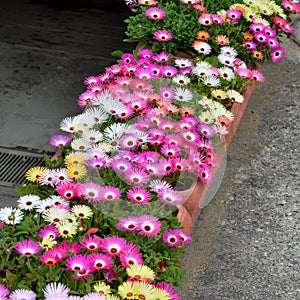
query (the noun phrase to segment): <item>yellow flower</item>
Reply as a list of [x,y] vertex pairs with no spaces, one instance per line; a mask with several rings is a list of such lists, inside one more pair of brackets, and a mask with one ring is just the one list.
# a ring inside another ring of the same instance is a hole
[[94,215],[91,208],[85,205],[74,205],[71,210],[74,214],[77,217],[81,219],[87,219]]
[[103,142],[99,143],[98,143],[96,148],[101,149],[102,149],[106,152],[110,152],[112,147],[111,146],[110,144]]
[[154,287],[153,291],[155,296],[155,299],[164,300],[171,300],[171,298],[168,292],[162,289],[161,289]]
[[41,244],[42,247],[46,249],[52,249],[54,246],[55,245],[57,244],[57,241],[53,240],[53,238],[48,236],[45,236],[42,241]]
[[80,164],[72,164],[68,166],[66,171],[68,176],[76,180],[80,179],[86,176],[87,174],[87,169],[84,165]]
[[98,281],[93,287],[95,291],[101,295],[105,295],[106,296],[111,293],[111,291],[110,286],[105,284],[104,282]]
[[112,295],[106,295],[106,300],[121,300],[118,296]]
[[74,236],[77,232],[77,224],[73,223],[71,223],[67,220],[64,221],[57,224],[56,225],[57,229],[59,230],[60,236],[67,238],[70,237]]
[[37,166],[30,168],[26,173],[26,179],[31,182],[41,181],[41,176],[42,174],[47,168],[39,166]]
[[215,98],[219,100],[223,100],[228,98],[228,96],[226,92],[222,90],[218,89],[217,90],[213,90],[211,93],[211,95]]
[[137,297],[136,299],[149,300],[154,300],[158,299],[155,294],[154,290],[154,286],[145,282],[134,282],[133,289],[134,287],[134,293],[135,293]]
[[79,153],[77,153],[71,152],[71,153],[67,155],[65,159],[65,163],[68,165],[75,164],[83,164],[85,162],[85,158],[83,154]]
[[201,123],[209,124],[213,124],[215,121],[214,117],[212,113],[208,111],[204,111],[206,112],[202,112],[198,117]]
[[127,275],[131,278],[135,280],[143,280],[141,281],[150,280],[154,280],[155,276],[155,274],[148,266],[135,264],[136,265],[133,265],[128,268],[126,268]]
[[136,299],[136,296],[134,292],[133,283],[131,282],[123,282],[118,288],[118,293],[122,298],[123,299]]

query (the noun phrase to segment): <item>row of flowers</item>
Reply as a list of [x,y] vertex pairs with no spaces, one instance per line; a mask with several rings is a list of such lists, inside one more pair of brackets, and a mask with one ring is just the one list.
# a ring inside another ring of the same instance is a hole
[[[79,96],[77,104],[83,110],[81,114],[64,118],[59,125],[62,132],[52,137],[49,142],[57,151],[54,157],[44,156],[45,166],[34,166],[26,172],[27,184],[17,190],[20,196],[15,207],[0,208],[0,242],[1,258],[0,299],[48,299],[108,299],[172,300],[181,299],[173,288],[183,281],[185,272],[179,265],[184,246],[192,241],[177,218],[177,212],[186,200],[183,192],[196,182],[208,183],[212,180],[214,168],[218,168],[217,150],[224,145],[224,138],[234,117],[229,108],[244,101],[243,93],[245,86],[264,81],[262,73],[250,63],[262,61],[269,56],[274,62],[279,61],[283,52],[275,36],[283,32],[292,33],[292,28],[286,20],[290,13],[299,11],[296,1],[283,1],[281,6],[271,1],[245,1],[226,8],[221,0],[219,8],[225,11],[212,10],[215,4],[208,0],[205,7],[197,1],[169,1],[140,0],[128,2],[134,14],[129,18],[127,34],[131,40],[143,42],[133,53],[114,52],[120,59],[101,74],[85,78],[86,90]],[[178,50],[189,52],[188,58],[178,57]],[[271,26],[267,19],[274,18],[274,11],[278,16]],[[186,32],[183,27],[196,21]]]

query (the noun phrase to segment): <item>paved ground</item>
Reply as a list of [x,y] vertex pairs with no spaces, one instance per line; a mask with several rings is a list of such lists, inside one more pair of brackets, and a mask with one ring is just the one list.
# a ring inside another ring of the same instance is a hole
[[[225,175],[221,186],[215,197],[204,209],[192,233],[194,242],[188,246],[182,265],[187,269],[186,281],[180,288],[183,300],[300,300],[300,268],[299,209],[299,126],[299,105],[300,51],[298,44],[290,41],[287,48],[287,59],[277,64],[264,64],[265,82],[256,89],[228,155]],[[62,117],[77,114],[76,99],[84,89],[82,81],[87,76],[100,73],[113,62],[110,52],[116,49],[131,49],[128,45],[122,44],[124,25],[121,20],[129,14],[119,0],[73,0],[47,1],[11,0],[0,2],[0,129],[0,147],[14,147],[18,146],[47,150],[49,137],[58,132],[58,125]],[[0,205],[14,205],[15,194],[12,189],[0,187]],[[300,38],[300,31],[296,35]]]

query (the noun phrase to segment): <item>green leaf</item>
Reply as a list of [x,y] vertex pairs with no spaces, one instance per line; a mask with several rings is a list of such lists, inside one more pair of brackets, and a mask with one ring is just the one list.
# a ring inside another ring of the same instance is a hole
[[112,52],[111,55],[117,57],[121,57],[123,55],[123,51],[120,50],[116,50]]

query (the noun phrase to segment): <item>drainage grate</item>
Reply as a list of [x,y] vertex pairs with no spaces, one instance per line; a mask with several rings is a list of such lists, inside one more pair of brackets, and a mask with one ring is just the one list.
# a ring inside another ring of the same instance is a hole
[[43,153],[31,152],[27,150],[22,149],[18,149],[0,148],[0,186],[4,186],[13,187],[19,186],[26,182],[25,174],[30,167],[37,166],[44,166]]

